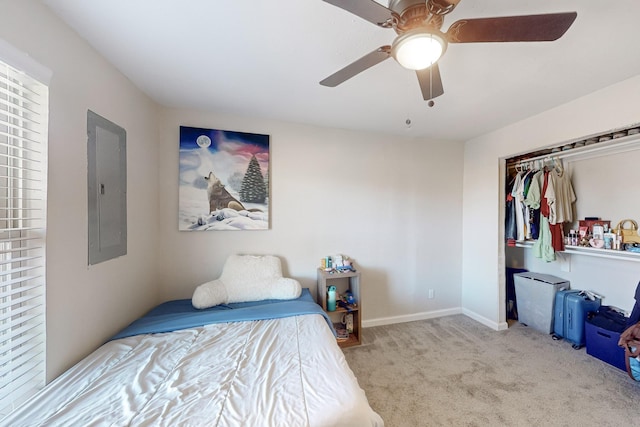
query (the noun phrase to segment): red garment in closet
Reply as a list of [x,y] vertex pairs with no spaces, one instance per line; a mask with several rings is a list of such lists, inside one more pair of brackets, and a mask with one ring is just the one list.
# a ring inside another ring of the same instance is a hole
[[544,170],[543,186],[541,194],[541,201],[540,212],[544,217],[548,218],[550,213],[549,204],[548,206],[547,199],[543,196],[546,192],[548,184],[548,178],[549,172]]
[[562,224],[549,224],[552,237],[551,245],[556,252],[565,250],[564,244],[563,228]]
[[[552,248],[557,252],[560,251],[564,251],[564,243],[563,228],[562,224],[549,224],[551,235],[552,236],[551,243]],[[541,197],[541,214],[548,218],[550,213],[549,206],[545,197]],[[540,194],[545,195],[548,184],[548,180],[549,172],[545,171],[544,174],[544,179],[542,193]]]

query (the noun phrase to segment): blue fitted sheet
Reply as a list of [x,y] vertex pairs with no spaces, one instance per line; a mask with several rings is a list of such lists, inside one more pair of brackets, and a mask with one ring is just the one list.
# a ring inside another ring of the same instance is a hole
[[300,298],[289,300],[270,300],[224,304],[205,309],[197,309],[192,306],[191,299],[174,300],[163,303],[159,305],[115,335],[111,340],[142,334],[169,332],[177,330],[203,326],[207,324],[272,319],[308,314],[321,314],[325,319],[329,327],[335,335],[335,331],[329,317],[313,299],[308,289],[303,287]]

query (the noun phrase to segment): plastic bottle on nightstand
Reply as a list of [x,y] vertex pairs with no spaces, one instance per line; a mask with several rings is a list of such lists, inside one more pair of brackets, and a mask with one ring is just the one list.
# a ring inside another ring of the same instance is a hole
[[330,311],[335,311],[336,309],[336,287],[332,285],[328,287],[327,296],[327,310]]

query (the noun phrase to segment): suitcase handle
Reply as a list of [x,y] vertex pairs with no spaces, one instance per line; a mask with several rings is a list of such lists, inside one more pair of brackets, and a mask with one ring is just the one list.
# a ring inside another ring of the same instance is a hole
[[607,334],[600,332],[602,331],[596,331],[597,334],[605,337],[610,339],[611,337],[612,336]]

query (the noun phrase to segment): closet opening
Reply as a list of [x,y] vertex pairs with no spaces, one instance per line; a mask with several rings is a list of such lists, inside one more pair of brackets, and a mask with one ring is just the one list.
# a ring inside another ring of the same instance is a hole
[[[555,146],[517,155],[504,159],[504,194],[501,201],[504,237],[504,317],[509,326],[518,320],[517,296],[512,275],[526,271],[552,275],[569,281],[572,289],[589,290],[605,297],[603,302],[629,311],[633,305],[633,291],[640,278],[636,262],[640,262],[640,244],[621,242],[620,247],[616,246],[620,221],[629,220],[640,222],[640,199],[637,195],[637,183],[632,178],[640,162],[640,124],[566,142]],[[633,227],[633,222],[627,222],[625,227]]]

